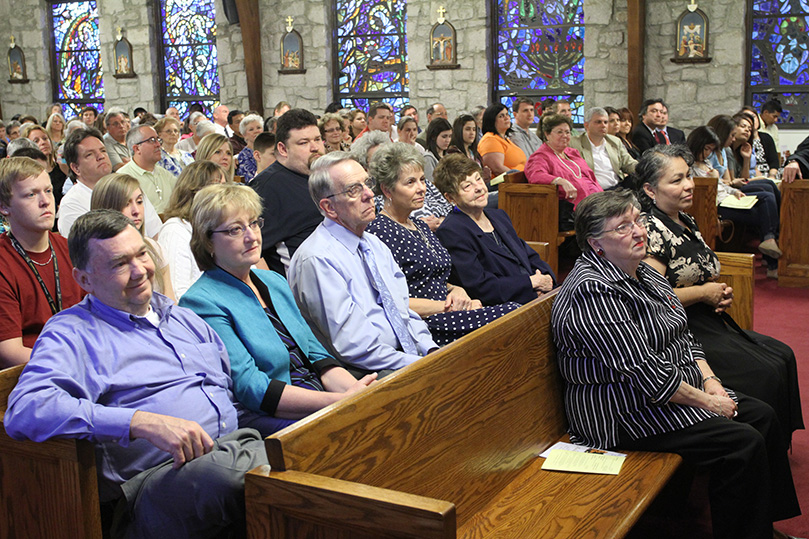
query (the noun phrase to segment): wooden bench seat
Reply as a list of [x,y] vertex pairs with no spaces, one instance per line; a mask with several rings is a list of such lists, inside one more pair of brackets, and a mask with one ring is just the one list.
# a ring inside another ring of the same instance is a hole
[[550,314],[555,292],[531,303],[390,376],[368,390],[325,409],[266,439],[270,466],[251,471],[245,479],[249,537],[500,537],[621,537],[630,529],[680,464],[680,457],[672,454],[630,452],[619,476],[572,474],[542,471],[538,453],[567,436],[561,384],[551,337]]

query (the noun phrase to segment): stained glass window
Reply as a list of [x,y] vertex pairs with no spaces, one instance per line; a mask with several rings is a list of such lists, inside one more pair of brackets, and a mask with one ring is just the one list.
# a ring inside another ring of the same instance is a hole
[[51,19],[53,42],[54,101],[63,104],[63,115],[68,119],[78,115],[83,107],[90,105],[102,111],[104,100],[104,91],[100,53],[97,1],[88,1],[51,4]]
[[493,65],[495,99],[509,106],[516,96],[525,95],[536,101],[550,97],[570,100],[574,115],[574,122],[581,123],[583,118],[584,42],[585,27],[584,22],[583,0],[498,0],[495,18],[496,46]]
[[747,96],[747,102],[758,108],[770,98],[776,98],[781,102],[783,110],[781,123],[803,128],[809,121],[809,0],[749,0],[749,27],[750,33],[748,43],[749,66]]
[[334,97],[348,108],[360,108],[367,111],[370,104],[381,100],[392,105],[397,113],[409,100],[409,78],[407,54],[406,21],[406,0],[335,0],[333,12],[334,54]]
[[215,0],[159,0],[159,15],[162,32],[162,53],[165,81],[163,96],[164,109],[173,106],[180,110],[181,117],[185,117],[188,107],[193,103],[200,103],[211,117],[212,109],[219,105],[219,93],[218,60],[216,43]]

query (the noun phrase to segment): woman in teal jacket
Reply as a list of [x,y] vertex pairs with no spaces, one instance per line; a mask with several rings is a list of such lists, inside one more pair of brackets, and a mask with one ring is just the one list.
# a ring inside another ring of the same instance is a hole
[[285,279],[277,273],[252,269],[261,257],[261,200],[254,190],[237,185],[212,185],[201,190],[195,197],[192,209],[192,251],[203,275],[184,295],[180,304],[193,310],[215,330],[225,343],[230,360],[236,398],[247,408],[276,418],[272,428],[281,428],[369,385],[377,376],[369,375],[358,381],[333,358],[318,341],[302,317]]

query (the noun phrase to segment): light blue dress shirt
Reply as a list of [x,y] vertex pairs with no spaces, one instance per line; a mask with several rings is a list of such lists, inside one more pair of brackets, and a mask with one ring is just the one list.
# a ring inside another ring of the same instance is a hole
[[342,361],[360,368],[373,371],[402,368],[437,347],[424,321],[409,308],[409,291],[406,279],[387,246],[374,235],[364,234],[372,250],[382,278],[390,291],[410,334],[415,342],[420,355],[408,354],[402,351],[358,249],[360,237],[327,217],[297,250],[291,261],[288,276],[291,288],[302,314],[324,346]]
[[210,327],[190,310],[175,306],[165,297],[155,293],[150,306],[160,318],[157,327],[148,320],[107,306],[92,295],[87,295],[82,302],[53,316],[46,324],[33,349],[31,358],[10,397],[4,421],[7,434],[18,440],[44,441],[54,437],[80,438],[95,441],[102,500],[115,498],[117,485],[169,459],[170,455],[144,439],[130,440],[130,425],[133,414],[138,410],[196,421],[214,440],[236,430],[241,409],[237,411],[231,389],[230,366],[224,344]]

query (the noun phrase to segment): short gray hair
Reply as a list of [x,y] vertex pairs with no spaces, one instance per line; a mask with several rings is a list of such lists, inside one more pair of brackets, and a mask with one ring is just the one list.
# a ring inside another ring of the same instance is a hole
[[194,124],[194,122],[197,118],[202,117],[207,119],[207,118],[203,113],[198,111],[194,111],[189,115],[188,119],[188,123],[190,124]]
[[39,149],[35,143],[29,139],[21,136],[19,138],[12,140],[7,144],[6,153],[8,157],[12,157],[19,151],[24,148]]
[[264,122],[263,118],[257,114],[249,114],[243,118],[239,124],[239,129],[240,133],[244,133],[247,126],[251,123],[258,123],[263,129]]
[[104,240],[115,237],[129,226],[134,227],[131,220],[118,211],[107,209],[100,209],[91,211],[80,216],[74,223],[70,230],[68,242],[69,253],[73,267],[83,270],[86,270],[90,260],[89,244],[92,239]]
[[121,110],[111,109],[107,113],[104,118],[104,125],[109,126],[113,119],[120,116],[120,117],[127,118],[127,114]]
[[145,138],[140,131],[150,126],[136,126],[129,130],[126,135],[125,143],[130,152],[130,153],[134,153],[134,147],[139,143]]
[[367,158],[368,151],[372,148],[390,142],[389,134],[381,131],[368,131],[354,142],[351,147],[351,157],[367,169],[368,165]]
[[632,192],[628,188],[594,193],[588,196],[577,205],[574,224],[577,244],[583,253],[592,250],[587,239],[600,237],[604,232],[605,222],[610,218],[623,215],[631,206],[640,209],[640,204]]
[[318,208],[323,213],[319,205],[320,200],[332,194],[334,190],[334,185],[331,175],[331,169],[342,162],[354,160],[352,153],[340,151],[335,151],[327,154],[316,159],[311,167],[308,184],[310,195]]
[[424,159],[420,152],[413,146],[405,143],[398,142],[384,144],[375,152],[369,164],[369,174],[376,181],[375,194],[382,194],[381,188],[384,187],[391,192],[395,190],[399,177],[403,169],[407,167],[417,167],[424,170]]
[[590,122],[593,116],[604,116],[608,118],[609,116],[607,112],[604,108],[600,107],[592,107],[585,112],[584,118],[583,122]]
[[215,124],[209,120],[206,119],[197,124],[196,129],[196,135],[198,138],[202,138],[207,135],[213,133],[217,132]]

